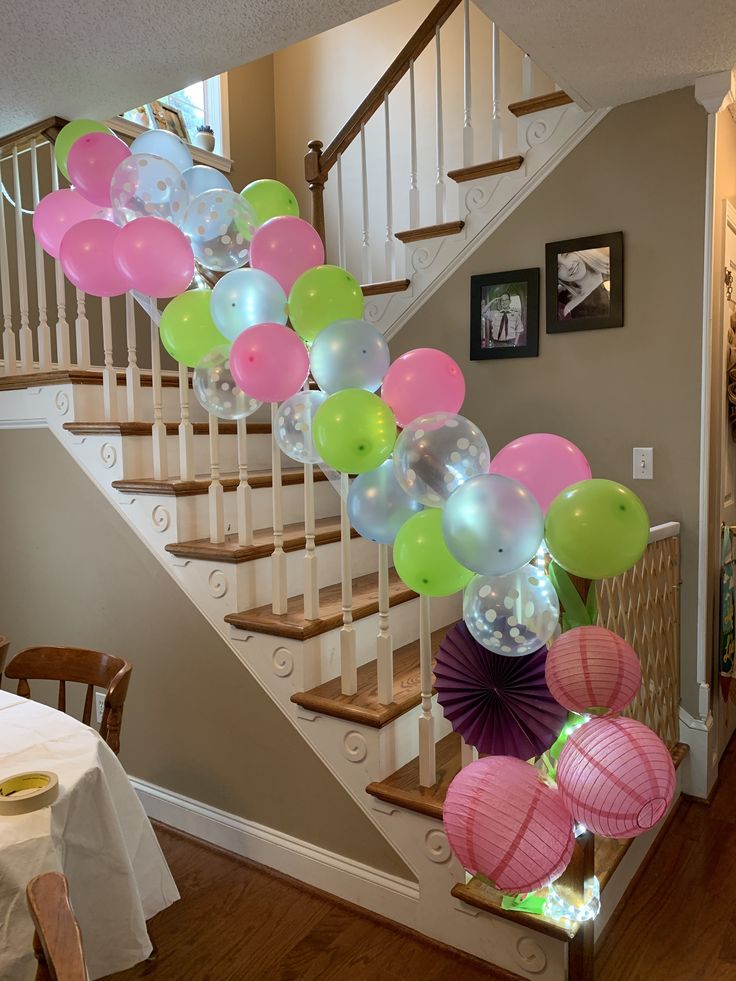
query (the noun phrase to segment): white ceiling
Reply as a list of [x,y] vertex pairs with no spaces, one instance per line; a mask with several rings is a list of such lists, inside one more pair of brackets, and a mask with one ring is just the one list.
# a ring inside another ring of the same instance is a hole
[[106,118],[199,80],[237,66],[386,5],[390,0],[216,0],[33,0],[29,3],[15,1],[2,4],[2,25],[0,29],[0,136],[50,116]]
[[608,107],[689,85],[699,76],[733,68],[736,64],[736,0],[476,0],[479,6],[563,88],[577,99],[594,107]]

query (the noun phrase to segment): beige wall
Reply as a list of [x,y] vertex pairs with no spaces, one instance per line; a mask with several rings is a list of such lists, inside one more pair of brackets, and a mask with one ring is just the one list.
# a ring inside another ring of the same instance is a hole
[[229,176],[234,189],[238,192],[251,181],[262,178],[272,178],[276,176],[276,121],[274,95],[274,58],[270,55],[228,72],[228,107],[230,134],[230,155],[233,161],[233,169]]
[[[468,387],[463,413],[480,425],[495,450],[517,435],[542,430],[566,434],[586,452],[596,475],[612,478],[633,487],[646,503],[653,524],[670,519],[682,521],[682,686],[684,706],[697,713],[695,664],[701,336],[706,116],[688,89],[620,107],[610,113],[424,306],[391,343],[393,357],[415,346],[438,346],[455,357],[464,369]],[[544,265],[545,242],[616,230],[625,232],[625,328],[553,335],[544,333],[544,272],[543,267],[539,358],[471,363],[468,356],[470,275]],[[654,446],[654,481],[632,481],[632,447]]]
[[135,665],[123,722],[121,760],[130,774],[390,872],[404,875],[408,872],[389,846],[190,601],[47,430],[9,431],[0,431],[2,478],[0,482],[0,632],[12,640],[11,654],[33,644],[69,645],[102,649],[126,657]]

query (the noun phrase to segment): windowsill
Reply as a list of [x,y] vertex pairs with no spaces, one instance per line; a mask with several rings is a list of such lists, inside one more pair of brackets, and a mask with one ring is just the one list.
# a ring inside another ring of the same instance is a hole
[[[195,163],[208,165],[226,174],[232,172],[233,160],[200,148],[190,143],[186,143]],[[143,133],[148,131],[147,127],[122,117],[116,117],[106,122],[114,131],[123,135],[134,138]]]

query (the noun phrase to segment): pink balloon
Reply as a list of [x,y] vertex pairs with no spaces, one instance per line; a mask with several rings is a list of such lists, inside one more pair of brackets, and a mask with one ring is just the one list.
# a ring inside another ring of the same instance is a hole
[[458,413],[465,396],[465,381],[460,367],[450,356],[439,350],[428,348],[410,350],[392,363],[382,382],[381,396],[394,412],[398,424],[403,428],[419,416],[439,412]]
[[33,214],[33,229],[36,237],[44,250],[54,258],[58,258],[62,239],[70,228],[80,222],[95,217],[98,208],[73,189],[62,189],[51,192],[41,199]]
[[286,326],[274,323],[265,323],[252,326],[241,333],[233,343],[230,354],[230,370],[238,386],[248,395],[261,401],[281,402],[289,398],[301,389],[307,377],[309,369],[309,359],[306,347],[297,334]]
[[85,198],[99,207],[111,208],[110,182],[117,166],[131,154],[129,147],[117,137],[108,133],[98,132],[91,132],[77,139],[72,145],[68,154],[67,165],[70,181]]
[[288,295],[296,279],[309,269],[324,264],[325,258],[324,247],[320,236],[309,222],[294,216],[284,216],[271,219],[258,228],[251,241],[250,262],[251,267],[264,271],[277,280]]
[[537,433],[527,435],[511,442],[502,448],[491,461],[490,472],[517,480],[533,493],[545,514],[556,495],[572,484],[592,477],[590,465],[581,450],[569,440],[553,434]]
[[187,289],[194,275],[194,258],[190,242],[180,229],[168,221],[157,217],[141,217],[130,222],[121,229],[115,247],[115,259],[120,269],[129,279],[132,288],[152,297],[159,298],[176,296]]
[[77,287],[90,295],[103,297],[124,294],[130,287],[130,282],[114,260],[114,248],[122,231],[115,224],[101,219],[93,218],[77,223],[67,232],[61,243],[59,258],[65,275]]

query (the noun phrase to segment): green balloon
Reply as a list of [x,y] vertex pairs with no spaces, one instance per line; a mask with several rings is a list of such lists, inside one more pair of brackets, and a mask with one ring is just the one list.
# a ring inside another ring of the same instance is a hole
[[473,577],[474,573],[461,565],[448,550],[442,532],[442,510],[438,508],[428,508],[409,518],[400,528],[395,540],[393,550],[393,559],[396,570],[403,582],[418,593],[430,596],[447,596],[463,589]]
[[396,440],[396,423],[393,411],[376,395],[361,389],[345,389],[327,398],[314,415],[312,426],[313,441],[317,452],[327,465],[341,472],[357,474],[374,470],[390,457]]
[[208,289],[198,289],[182,293],[174,298],[165,308],[160,318],[160,336],[165,349],[176,361],[192,368],[196,367],[205,355],[215,347],[228,346],[232,343],[218,331],[211,316],[210,305],[212,291]]
[[323,265],[308,270],[296,280],[289,296],[289,316],[292,326],[307,344],[311,344],[324,328],[338,320],[358,320],[362,318],[364,305],[363,293],[357,280],[344,269],[331,265]]
[[272,218],[283,216],[299,216],[299,207],[296,197],[288,187],[279,181],[271,179],[262,179],[249,183],[240,193],[242,198],[250,205],[256,220],[256,228]]
[[636,494],[621,484],[605,479],[589,479],[569,486],[552,501],[547,513],[545,531],[547,546],[554,560],[567,571],[584,578],[594,580],[616,576],[630,568],[641,558],[647,545],[649,533],[649,518],[643,504]]
[[105,125],[96,121],[87,119],[77,119],[66,124],[59,133],[56,139],[54,147],[54,154],[57,166],[63,176],[69,179],[67,167],[67,157],[72,144],[81,137],[93,132],[101,132],[114,135],[111,129]]

